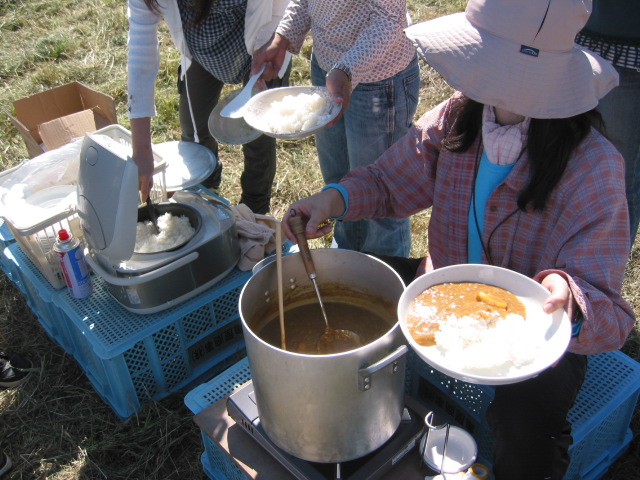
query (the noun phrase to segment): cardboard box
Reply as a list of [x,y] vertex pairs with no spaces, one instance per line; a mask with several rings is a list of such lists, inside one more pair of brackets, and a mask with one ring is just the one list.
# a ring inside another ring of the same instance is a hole
[[8,115],[24,139],[28,151],[31,158],[53,149],[57,148],[80,136],[112,124],[117,124],[116,110],[113,98],[105,94],[92,89],[78,82],[74,82],[47,91],[14,101],[15,116]]

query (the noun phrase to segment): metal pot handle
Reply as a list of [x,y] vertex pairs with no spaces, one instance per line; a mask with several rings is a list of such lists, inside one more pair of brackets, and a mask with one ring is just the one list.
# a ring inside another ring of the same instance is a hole
[[400,358],[404,356],[408,352],[408,348],[406,345],[402,345],[392,352],[384,358],[366,368],[358,370],[359,389],[363,391],[371,390],[372,378],[374,374],[392,364],[392,373],[396,373],[398,371],[399,365],[398,365]]

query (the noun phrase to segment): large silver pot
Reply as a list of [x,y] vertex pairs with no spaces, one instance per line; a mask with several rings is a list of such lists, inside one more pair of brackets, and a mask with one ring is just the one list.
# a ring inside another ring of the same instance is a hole
[[[403,411],[406,346],[397,321],[378,339],[357,349],[339,354],[325,355],[308,355],[290,352],[266,343],[256,334],[277,309],[277,264],[273,262],[256,272],[245,285],[240,296],[240,311],[258,411],[263,428],[271,440],[287,453],[309,461],[327,463],[339,463],[362,457],[384,444],[396,431]],[[397,273],[378,259],[358,252],[336,249],[316,249],[312,252],[321,291],[351,292],[359,297],[369,298],[369,305],[379,305],[383,308],[394,308],[405,287]],[[299,252],[283,257],[283,276],[286,287],[285,310],[300,299],[313,295],[313,287],[306,273]],[[322,293],[326,303],[332,296]]]

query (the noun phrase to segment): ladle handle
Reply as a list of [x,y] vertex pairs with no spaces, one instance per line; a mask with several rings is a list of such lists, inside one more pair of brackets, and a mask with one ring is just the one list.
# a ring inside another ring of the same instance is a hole
[[305,233],[304,225],[303,225],[301,216],[289,216],[289,223],[291,230],[296,237],[302,258],[306,272],[311,279],[316,278],[315,268]]

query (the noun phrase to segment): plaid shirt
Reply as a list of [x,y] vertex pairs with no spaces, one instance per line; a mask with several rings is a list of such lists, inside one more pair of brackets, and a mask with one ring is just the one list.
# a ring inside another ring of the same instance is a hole
[[193,59],[201,65],[221,82],[234,84],[241,83],[249,71],[251,58],[246,51],[244,36],[244,21],[247,4],[247,0],[218,0],[213,9],[202,24],[194,27],[189,27],[193,19],[193,12],[190,6],[190,0],[177,0],[183,25],[183,29],[186,42]]
[[313,53],[322,69],[328,72],[338,61],[351,69],[353,89],[360,83],[371,83],[392,77],[406,68],[416,54],[415,49],[405,35],[404,30],[408,25],[406,0],[291,0],[276,32],[282,35],[289,40],[291,53],[299,53],[306,35],[311,29],[313,40]]
[[[504,182],[496,188],[487,201],[482,239],[489,249],[493,264],[519,272],[539,281],[550,273],[559,273],[566,278],[584,318],[581,333],[570,341],[569,352],[588,354],[617,349],[623,345],[635,322],[633,310],[621,296],[621,287],[629,252],[628,218],[624,179],[624,161],[612,145],[597,132],[592,131],[574,153],[559,185],[554,189],[543,212],[523,212],[517,209],[517,197],[528,181],[530,170],[526,154],[518,160]],[[479,140],[465,153],[441,151],[445,123],[454,97],[423,116],[412,130],[395,144],[375,164],[352,171],[340,182],[348,194],[348,210],[343,218],[347,220],[386,217],[406,217],[432,207],[428,233],[430,264],[425,260],[422,268],[438,268],[454,264],[467,263],[467,218],[474,181],[474,162],[482,147]]]

